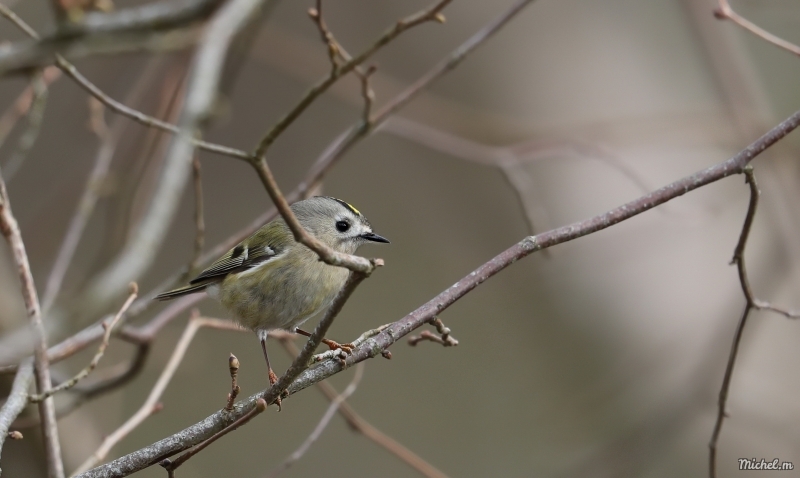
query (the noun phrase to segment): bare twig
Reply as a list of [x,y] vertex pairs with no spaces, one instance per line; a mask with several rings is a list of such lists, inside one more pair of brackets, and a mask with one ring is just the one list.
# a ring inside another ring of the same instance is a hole
[[[528,5],[535,0],[518,0],[513,5],[470,37],[454,51],[380,109],[372,116],[368,122],[360,121],[337,137],[323,152],[316,161],[307,177],[295,190],[296,197],[302,197],[308,190],[321,181],[327,171],[351,148],[374,130],[436,80],[459,65],[467,56],[496,33]],[[437,16],[436,21],[442,21]]]
[[290,112],[278,121],[266,134],[261,140],[253,155],[257,158],[263,158],[271,145],[283,131],[297,119],[308,106],[340,78],[360,65],[386,44],[390,42],[405,31],[417,25],[431,21],[441,22],[440,11],[453,0],[439,0],[430,7],[398,21],[394,26],[390,28],[375,42],[360,54],[341,65],[337,68],[333,68],[329,75],[314,85]]
[[[137,344],[134,356],[128,361],[95,373],[95,381],[88,384],[78,384],[71,390],[72,394],[69,398],[56,405],[56,415],[60,419],[91,400],[125,385],[137,376],[143,369],[151,347],[149,342]],[[30,417],[22,419],[17,419],[13,425],[19,428],[24,428],[38,425],[39,421],[37,417]]]
[[189,321],[170,358],[143,405],[122,425],[116,430],[105,438],[99,448],[73,472],[73,476],[80,474],[94,466],[103,459],[116,444],[142,423],[146,419],[160,410],[162,406],[159,402],[160,398],[176,371],[197,331],[203,327],[239,330],[236,326],[228,321],[198,317],[193,317]]
[[227,402],[225,409],[229,411],[233,410],[234,402],[241,390],[237,383],[237,379],[240,363],[237,357],[231,353],[229,359],[229,370],[231,378],[231,391],[228,395]]
[[[446,478],[446,475],[409,449],[375,427],[362,417],[345,401],[340,404],[338,411],[354,432],[360,433],[380,446],[393,455],[413,468],[421,474],[429,478]],[[320,381],[315,385],[327,399],[332,402],[339,395],[327,381]],[[296,357],[299,351],[293,341],[288,337],[279,340],[291,357]],[[368,332],[352,342],[354,345],[363,343],[369,338],[374,337],[390,324]],[[384,352],[388,354],[388,350]]]
[[528,224],[529,233],[533,235],[538,231],[537,227],[548,227],[551,221],[542,199],[538,194],[539,189],[534,181],[535,177],[524,166],[528,164],[550,159],[565,157],[573,157],[580,160],[594,159],[608,165],[618,171],[631,181],[644,194],[650,189],[637,172],[619,160],[619,158],[599,146],[569,139],[556,139],[547,141],[535,140],[500,146],[485,144],[437,129],[417,121],[398,116],[393,116],[384,122],[377,130],[409,140],[440,152],[474,163],[499,168],[514,192]]
[[335,396],[331,402],[328,408],[312,432],[301,445],[267,476],[272,478],[276,477],[300,460],[314,442],[316,442],[330,422],[334,415],[339,409],[341,404],[355,392],[363,376],[364,362],[357,364],[354,377],[342,393]]
[[8,435],[10,426],[22,411],[27,403],[28,390],[33,381],[34,376],[33,363],[32,359],[26,359],[20,367],[14,380],[11,391],[0,409],[0,452]]
[[[125,116],[146,126],[161,129],[176,134],[180,131],[178,126],[148,115],[115,100],[104,92],[79,72],[76,67],[60,55],[56,55],[56,66],[72,79],[82,88],[114,112]],[[234,148],[207,142],[193,137],[189,140],[198,148],[207,151],[246,160],[252,156],[248,153]],[[38,33],[6,6],[0,4],[0,13],[20,28],[33,39],[40,39]]]
[[195,41],[197,36],[196,21],[205,18],[215,11],[222,0],[175,0],[146,4],[109,13],[86,13],[79,22],[64,24],[54,35],[37,42],[23,41],[12,44],[0,51],[0,74],[6,74],[43,66],[58,52],[68,58],[141,49],[170,49],[183,48]]
[[[56,61],[56,65],[60,68],[80,86],[114,112],[120,114],[146,126],[163,130],[175,134],[179,134],[179,127],[170,123],[148,115],[115,100],[102,91],[79,72],[73,65],[59,56]],[[214,153],[233,157],[238,159],[247,160],[252,157],[249,153],[230,147],[204,141],[194,137],[186,139],[199,149]]]
[[38,34],[23,20],[7,6],[0,2],[0,14],[6,18],[13,23],[25,33],[31,37],[38,40],[39,38]]
[[[290,396],[335,374],[349,366],[381,354],[399,340],[437,315],[475,288],[513,263],[537,251],[582,237],[615,225],[692,191],[735,174],[741,174],[749,162],[800,125],[800,111],[797,111],[747,147],[729,159],[672,183],[611,210],[588,219],[523,239],[488,261],[432,299],[357,347],[342,363],[334,360],[321,362],[294,376],[286,375],[291,383],[286,390]],[[98,477],[122,477],[142,469],[168,456],[201,442],[217,431],[222,425],[252,409],[257,398],[275,399],[284,384],[280,382],[268,390],[252,395],[232,412],[219,412],[173,435],[84,474],[81,478]],[[315,330],[318,340],[323,337]]]
[[334,38],[327,26],[324,20],[322,10],[322,0],[316,0],[316,7],[308,10],[309,17],[314,21],[319,31],[322,40],[326,45],[328,49],[328,54],[332,70],[331,74],[335,74],[337,69],[339,68],[338,59],[341,55],[338,43]]
[[747,212],[737,245],[735,249],[731,263],[736,265],[742,291],[746,301],[745,306],[736,328],[719,394],[717,415],[715,424],[709,444],[709,474],[711,478],[716,478],[716,460],[718,440],[720,435],[723,422],[727,415],[725,410],[734,368],[744,328],[752,310],[758,308],[757,303],[748,278],[745,261],[745,250],[757,209],[760,192],[751,166],[747,165],[743,170],[745,178],[750,190],[750,199]]
[[788,51],[796,56],[800,56],[800,47],[777,36],[761,28],[740,15],[731,8],[728,0],[719,0],[718,8],[714,10],[715,17],[721,20],[730,20],[739,26],[770,43],[778,47]]
[[423,331],[418,335],[409,337],[408,342],[410,346],[415,346],[420,342],[426,340],[441,344],[446,347],[459,345],[459,341],[450,335],[452,331],[442,323],[441,318],[435,317],[428,322],[435,326],[439,335],[434,334],[428,330]]
[[[338,42],[328,28],[324,20],[322,10],[322,0],[316,0],[316,8],[309,9],[309,15],[316,25],[320,34],[322,40],[327,46],[332,69],[331,75],[336,74],[336,71],[339,67],[339,60],[346,63],[352,61],[352,57],[347,52]],[[369,77],[376,71],[376,67],[372,64],[366,71],[358,64],[352,71],[358,78],[361,84],[361,95],[364,101],[362,120],[367,122],[371,113],[371,108],[375,98],[374,92],[371,88],[369,82]],[[436,13],[429,19],[444,23],[444,16],[440,13]],[[433,7],[440,10],[445,6],[447,2],[443,4],[438,4]]]
[[195,55],[187,83],[183,110],[178,121],[180,132],[174,136],[165,154],[164,165],[157,184],[141,221],[120,253],[103,271],[99,273],[78,301],[86,313],[96,310],[108,300],[116,295],[124,284],[139,277],[151,264],[173,218],[190,173],[190,166],[195,147],[191,139],[203,124],[212,108],[228,47],[237,33],[259,9],[265,0],[231,0],[223,5],[211,18]]
[[218,439],[245,424],[257,415],[266,410],[267,406],[265,399],[260,398],[256,400],[256,406],[234,422],[218,432],[192,449],[186,452],[173,461],[168,459],[163,460],[159,464],[170,472],[173,472],[186,461],[210,445]]
[[58,392],[71,388],[88,375],[96,368],[106,349],[109,343],[112,331],[138,294],[138,286],[135,282],[130,284],[131,291],[129,296],[119,311],[107,325],[104,321],[103,326],[105,330],[101,343],[96,353],[88,365],[73,377],[56,387],[50,389],[43,393],[30,395],[29,401],[36,404]]
[[339,252],[328,246],[305,230],[292,211],[287,200],[282,194],[272,173],[264,158],[251,162],[269,195],[284,220],[292,232],[296,241],[306,246],[319,255],[320,259],[331,265],[345,267],[353,271],[367,276],[371,274],[375,266],[372,262],[362,257]]
[[[118,144],[125,128],[125,123],[118,117],[109,128],[95,119],[93,129],[100,139],[100,145],[96,154],[94,163],[81,196],[48,277],[42,302],[45,313],[50,310],[57,297],[68,269],[84,231],[94,211],[102,190],[101,184],[107,175]],[[135,85],[127,96],[128,102],[137,102],[146,91],[155,70],[155,63],[151,62],[142,72]],[[93,105],[101,104],[97,98],[92,97]],[[101,110],[91,116],[101,115]]]
[[[184,311],[205,298],[201,293],[180,298],[173,302],[144,325],[138,327],[124,326],[117,334],[122,338],[136,344],[143,344],[151,342],[158,331]],[[105,318],[97,323],[89,326],[52,347],[48,351],[48,357],[51,362],[55,363],[65,359],[86,348],[96,341],[101,339],[105,331],[102,325]],[[17,370],[17,364],[0,366],[0,374],[11,373]],[[129,316],[138,301],[135,301],[129,310]],[[150,302],[153,294],[144,299]]]
[[[28,316],[36,337],[34,352],[34,360],[37,389],[39,393],[46,393],[51,387],[50,373],[47,352],[47,339],[38,298],[25,247],[18,224],[12,212],[8,194],[5,184],[0,174],[0,230],[9,242],[22,286],[22,293]],[[43,401],[39,405],[39,412],[42,419],[42,431],[45,443],[45,452],[49,478],[60,478],[64,476],[63,464],[61,457],[54,403],[52,397]]]
[[[310,360],[315,350],[325,336],[332,323],[351,295],[361,282],[369,276],[364,273],[351,271],[345,284],[339,292],[319,323],[310,336],[303,348],[282,377],[264,393],[264,397],[268,404],[274,403],[287,389],[300,374],[307,369]],[[374,259],[370,261],[372,268],[380,267],[384,263],[379,259]]]

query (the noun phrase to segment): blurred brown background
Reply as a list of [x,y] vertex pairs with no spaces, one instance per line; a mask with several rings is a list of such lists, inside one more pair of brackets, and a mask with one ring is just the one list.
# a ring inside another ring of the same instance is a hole
[[[349,402],[369,421],[451,476],[705,476],[718,392],[734,329],[744,303],[734,267],[728,265],[747,208],[748,190],[739,176],[700,190],[612,228],[522,260],[466,296],[441,316],[461,345],[446,349],[432,343],[393,346],[393,360],[369,360],[361,386]],[[538,232],[587,218],[732,155],[798,107],[800,60],[712,16],[713,0],[540,0],[399,114],[407,121],[488,146],[519,145],[532,153],[513,173],[528,188],[522,196]],[[362,142],[328,175],[323,192],[355,204],[393,244],[361,249],[363,255],[383,257],[387,264],[359,288],[328,335],[342,342],[406,314],[528,233],[526,214],[501,170],[430,146],[417,136],[401,135],[397,121]],[[798,324],[774,315],[758,312],[745,332],[720,443],[720,475],[739,475],[737,457],[778,458],[800,464],[800,380],[795,365],[800,356]],[[8,187],[41,291],[96,154],[98,139],[88,128],[87,95],[66,78],[52,85],[40,139]],[[313,2],[283,2],[276,7],[253,45],[207,133],[208,140],[249,150],[328,68],[326,51],[305,11]],[[162,400],[164,407],[113,450],[116,457],[174,433],[221,408],[229,383],[226,361],[230,351],[241,359],[240,383],[246,396],[266,386],[266,375],[257,340],[252,334],[201,330]],[[754,163],[764,195],[748,250],[751,279],[759,298],[799,308],[797,138],[790,137]],[[69,273],[61,301],[79,292],[122,244],[158,172],[161,156],[142,147],[151,131],[125,119],[126,129],[101,200]],[[178,476],[263,476],[306,439],[328,405],[318,392],[308,389],[202,452],[178,471]],[[375,57],[377,105],[393,96],[512,2],[456,0],[445,11],[446,25],[426,24],[400,37]],[[142,404],[186,323],[181,317],[162,333],[143,373],[129,385],[88,404],[59,421],[66,469],[71,470]],[[358,81],[347,77],[317,103],[277,141],[268,158],[283,189],[291,191],[323,149],[361,114]],[[201,152],[208,247],[237,231],[272,204],[250,167],[233,159]],[[306,456],[283,476],[416,476],[405,464],[347,428],[338,416]],[[147,67],[153,76],[143,98],[132,106],[154,115],[188,53],[132,54],[78,60],[80,70],[116,99],[123,100]],[[361,50],[397,19],[429,5],[422,1],[326,1],[325,18],[332,32],[351,53]],[[156,264],[139,283],[146,292],[188,262],[193,250],[193,197],[190,187]],[[742,15],[789,41],[800,42],[800,4],[793,0],[742,0],[732,4]],[[33,428],[22,442],[8,441],[2,452],[4,477],[42,476],[40,444]],[[13,263],[2,247],[0,330],[6,334],[26,323]],[[41,32],[52,26],[46,1],[13,3],[14,10]],[[4,111],[27,83],[21,78],[0,82],[0,106]],[[92,350],[53,367],[64,378],[82,367]],[[84,316],[83,322],[51,324],[54,341],[98,318]],[[103,365],[124,361],[133,349],[113,341]],[[22,128],[17,127],[0,150],[0,165],[10,157]],[[22,34],[3,20],[0,40],[18,40]],[[225,317],[216,303],[202,301],[202,314]],[[331,380],[341,390],[353,376],[350,370]],[[276,371],[290,364],[274,347]],[[164,477],[160,466],[136,476]]]

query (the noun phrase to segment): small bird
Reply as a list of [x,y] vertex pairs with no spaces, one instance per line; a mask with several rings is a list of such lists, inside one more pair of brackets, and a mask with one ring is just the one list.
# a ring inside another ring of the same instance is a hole
[[[298,328],[303,323],[329,306],[346,282],[349,272],[346,268],[329,265],[320,260],[316,253],[294,240],[293,234],[283,219],[279,218],[268,223],[238,244],[190,281],[189,285],[157,295],[156,299],[168,300],[184,295],[205,291],[232,313],[233,319],[241,325],[256,332],[267,364],[270,386],[278,380],[271,367],[267,353],[266,342],[269,331],[277,329],[290,330],[309,337],[309,333]],[[332,197],[318,196],[294,203],[290,207],[304,229],[328,246],[339,252],[353,254],[362,245],[368,242],[389,243],[387,239],[374,233],[369,222],[355,207],[344,201]],[[324,343],[332,349],[348,347],[324,338]]]

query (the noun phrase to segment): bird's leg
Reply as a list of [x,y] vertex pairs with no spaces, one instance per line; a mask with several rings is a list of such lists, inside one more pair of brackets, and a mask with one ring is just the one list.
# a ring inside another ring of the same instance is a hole
[[[266,347],[266,343],[268,332],[266,331],[258,331],[258,335],[260,340],[266,363],[268,368],[268,379],[271,387],[272,386],[279,380],[271,367]],[[281,399],[282,398],[278,397],[275,402],[278,407],[280,412],[281,406]]]
[[[356,347],[351,343],[340,344],[340,343],[324,338],[320,341],[329,347],[330,350],[341,350],[347,354],[351,354]],[[311,333],[308,332],[299,328],[295,328],[295,332],[306,337],[311,337]]]

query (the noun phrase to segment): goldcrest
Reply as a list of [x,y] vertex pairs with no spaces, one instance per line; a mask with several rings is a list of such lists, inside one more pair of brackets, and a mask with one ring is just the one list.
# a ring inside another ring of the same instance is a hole
[[[160,294],[155,299],[166,300],[189,294],[205,291],[229,310],[234,321],[256,332],[261,343],[268,369],[270,384],[274,384],[277,379],[270,366],[266,346],[267,333],[278,328],[309,334],[297,328],[310,318],[328,308],[345,283],[349,273],[346,268],[329,265],[320,260],[317,254],[305,246],[295,241],[291,231],[282,219],[278,218],[268,223],[230,250],[197,276],[186,286]],[[369,242],[389,243],[387,239],[374,233],[369,222],[356,208],[344,201],[330,197],[318,196],[291,204],[291,209],[304,229],[328,246],[339,252],[353,254],[362,245]],[[330,346],[339,344],[326,340]]]

